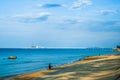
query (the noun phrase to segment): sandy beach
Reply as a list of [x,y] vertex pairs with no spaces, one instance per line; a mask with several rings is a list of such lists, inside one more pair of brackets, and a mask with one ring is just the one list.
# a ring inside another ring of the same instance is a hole
[[52,70],[46,70],[30,73],[14,76],[7,77],[0,79],[1,80],[120,80],[120,55],[105,55],[103,56],[95,56],[87,57],[83,60],[79,61],[77,61],[71,64],[67,64],[62,66],[57,67]]

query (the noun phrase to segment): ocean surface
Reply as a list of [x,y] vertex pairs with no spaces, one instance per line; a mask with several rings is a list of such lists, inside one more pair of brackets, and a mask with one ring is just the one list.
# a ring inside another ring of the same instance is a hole
[[[0,77],[3,77],[13,75],[26,73],[31,72],[35,72],[35,71],[47,69],[48,64],[50,63],[54,66],[58,66],[60,65],[72,63],[72,62],[77,61],[84,58],[84,57],[89,56],[98,55],[111,54],[115,54],[117,53],[112,51],[114,50],[110,49],[106,48],[107,49],[22,49],[18,48],[17,50],[17,48],[13,49],[15,48],[7,49],[9,48],[4,49],[6,48],[1,48],[0,51]],[[13,60],[8,59],[9,56],[17,56],[17,59]]]

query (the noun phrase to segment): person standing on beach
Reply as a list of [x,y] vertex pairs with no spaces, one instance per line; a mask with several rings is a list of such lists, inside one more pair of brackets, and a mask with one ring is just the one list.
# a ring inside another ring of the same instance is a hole
[[49,62],[48,69],[51,70],[53,69],[51,64]]

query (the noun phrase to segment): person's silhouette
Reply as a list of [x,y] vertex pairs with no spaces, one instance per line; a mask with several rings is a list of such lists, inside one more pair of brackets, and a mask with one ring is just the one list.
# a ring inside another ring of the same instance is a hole
[[51,64],[49,62],[48,69],[51,70],[53,69]]

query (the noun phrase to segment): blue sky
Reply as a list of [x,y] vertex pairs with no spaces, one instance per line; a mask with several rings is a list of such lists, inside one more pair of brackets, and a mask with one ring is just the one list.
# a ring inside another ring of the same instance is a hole
[[120,0],[0,0],[0,48],[8,48],[27,47],[33,45],[37,45],[45,47],[56,47],[54,48],[63,47],[115,47],[116,45],[120,45],[120,8]]

